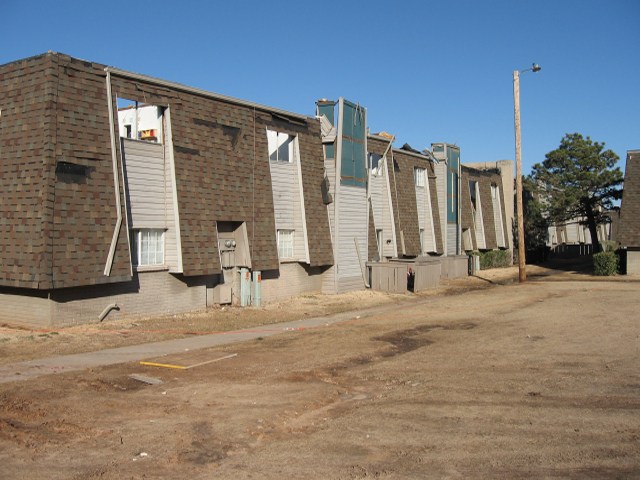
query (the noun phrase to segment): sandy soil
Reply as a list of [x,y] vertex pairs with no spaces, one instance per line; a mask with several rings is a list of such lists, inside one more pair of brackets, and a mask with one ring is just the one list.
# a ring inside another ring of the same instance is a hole
[[[526,285],[513,284],[504,271],[446,287],[440,294],[413,296],[393,313],[373,314],[331,326],[163,358],[163,362],[191,365],[235,353],[234,357],[185,371],[129,364],[0,385],[0,478],[56,479],[189,478],[195,479],[370,478],[640,478],[640,282],[629,278],[602,279],[570,272],[550,276],[542,269]],[[12,338],[2,344],[38,345],[57,341],[56,335],[44,341]],[[163,381],[155,386],[131,378],[134,373]],[[281,313],[292,305],[260,310]]]
[[[226,331],[240,330],[258,326],[332,314],[352,310],[417,301],[422,298],[446,294],[456,294],[489,287],[496,283],[509,283],[517,280],[517,267],[481,271],[478,276],[446,281],[438,288],[417,294],[393,295],[370,291],[363,291],[337,295],[306,295],[266,305],[262,308],[221,307],[187,314],[134,318],[61,328],[49,328],[35,329],[0,323],[0,365],[38,358],[99,350],[109,348]],[[556,274],[560,271],[529,265],[530,274],[534,276]]]

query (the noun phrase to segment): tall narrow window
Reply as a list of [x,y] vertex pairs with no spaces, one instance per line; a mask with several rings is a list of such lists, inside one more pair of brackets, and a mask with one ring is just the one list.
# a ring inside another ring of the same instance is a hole
[[477,194],[476,196],[477,188],[477,182],[472,180],[469,181],[469,186],[471,201],[472,207],[474,211],[477,210]]
[[293,149],[295,137],[285,133],[267,130],[267,135],[269,155],[270,161],[277,162],[283,162],[292,163],[294,158],[294,149]]
[[381,260],[383,257],[383,250],[384,246],[383,241],[383,230],[381,229],[376,229],[376,237],[378,249],[378,255]]
[[421,249],[421,253],[424,253],[425,251],[425,230],[422,228],[419,229],[420,241]]
[[139,266],[160,265],[164,265],[164,230],[160,229],[141,229],[137,231],[136,239],[137,237],[137,257]]
[[415,168],[414,171],[415,185],[418,187],[424,187],[425,185],[425,169],[423,168]]
[[294,255],[294,231],[282,229],[283,230],[277,230],[277,237],[278,255],[281,260],[286,259],[292,259]]

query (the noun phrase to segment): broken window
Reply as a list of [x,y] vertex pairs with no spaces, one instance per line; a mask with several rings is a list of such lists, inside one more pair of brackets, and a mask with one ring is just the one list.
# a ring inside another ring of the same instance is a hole
[[383,158],[381,155],[374,153],[369,153],[369,168],[373,176],[382,176],[384,171],[384,163]]
[[473,210],[474,212],[477,208],[477,197],[476,193],[477,189],[477,181],[470,180],[469,182],[469,186],[471,201]]
[[270,161],[279,162],[285,162],[292,163],[294,158],[294,143],[295,137],[291,135],[284,133],[271,130],[267,130],[267,135],[269,155]]
[[164,108],[159,106],[142,103],[136,101],[119,98],[117,100],[119,133],[120,137],[128,138],[157,143],[162,143],[162,120],[164,112]]

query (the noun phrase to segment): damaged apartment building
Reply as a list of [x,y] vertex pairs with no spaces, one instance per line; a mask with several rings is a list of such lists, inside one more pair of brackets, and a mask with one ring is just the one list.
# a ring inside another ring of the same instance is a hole
[[343,99],[317,101],[315,116],[297,114],[51,52],[0,66],[0,182],[2,186],[0,249],[0,320],[28,325],[69,325],[137,315],[175,314],[230,303],[253,306],[305,293],[337,293],[368,288],[392,289],[380,283],[382,270],[393,264],[398,289],[407,291],[407,271],[416,272],[415,289],[436,285],[440,278],[467,275],[460,182],[463,174],[458,147],[433,143],[432,152],[393,147],[392,139],[368,133],[366,108]]

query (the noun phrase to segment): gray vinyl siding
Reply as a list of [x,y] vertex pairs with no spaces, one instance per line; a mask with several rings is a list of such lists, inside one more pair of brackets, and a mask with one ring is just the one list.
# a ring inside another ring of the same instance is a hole
[[451,256],[452,255],[457,255],[457,235],[458,225],[452,224],[447,223],[447,241],[446,254]]
[[486,249],[486,239],[484,227],[484,221],[483,208],[481,200],[479,183],[476,182],[475,186],[476,206],[476,210],[474,218],[474,224],[476,235],[476,242],[478,249]]
[[362,262],[366,262],[368,239],[367,233],[368,215],[366,189],[357,187],[341,185],[340,187],[337,220],[338,224],[337,253],[338,279],[338,293],[354,290],[360,290],[364,288],[361,266],[358,257],[354,240],[356,238],[359,246]]
[[[176,232],[175,204],[173,186],[173,173],[169,159],[169,154],[170,145],[127,139],[123,139],[123,145],[124,163],[126,171],[130,213],[130,228],[135,229],[151,228],[165,230],[164,243],[165,265],[172,271],[176,271],[179,265]],[[134,236],[131,241],[136,241]]]
[[[334,200],[334,202],[327,205],[327,210],[329,219],[329,223],[331,231],[331,237],[334,247],[333,251],[334,255],[334,259],[337,259],[337,252],[335,248],[336,239],[335,236],[335,196],[336,192],[335,189],[336,175],[335,160],[331,158],[324,160],[325,174],[329,180],[330,186],[330,193]],[[322,292],[329,294],[336,293],[336,284],[335,282],[336,268],[335,264],[322,274]]]
[[436,245],[433,222],[433,216],[431,205],[431,200],[429,192],[429,185],[428,170],[425,170],[425,183],[424,187],[415,186],[419,228],[424,230],[424,234],[421,241],[424,241],[421,253],[434,252],[437,250]]
[[398,255],[395,253],[396,242],[394,234],[393,219],[390,203],[389,179],[386,159],[383,165],[383,174],[376,176],[370,175],[370,194],[375,230],[383,230],[383,241],[382,252],[384,257],[394,257]]
[[176,270],[179,263],[178,258],[176,231],[174,227],[176,220],[174,205],[173,184],[173,170],[169,161],[170,155],[169,149],[173,147],[165,143],[165,176],[164,180],[165,184],[165,211],[166,225],[167,229],[165,233],[165,264],[170,267],[171,272]]
[[[434,166],[436,177],[436,182],[439,212],[441,229],[443,233],[442,241],[445,246],[445,255],[455,255],[455,248],[452,254],[450,251],[448,237],[450,237],[450,227],[447,222],[447,188],[446,165],[445,161],[441,161]],[[453,238],[455,238],[455,228],[454,230],[454,234]]]
[[498,247],[502,248],[506,248],[505,231],[505,227],[503,223],[502,207],[501,202],[500,187],[497,187],[498,191],[496,196],[492,197],[492,201],[494,221],[496,234],[496,238]]
[[269,161],[271,176],[276,230],[286,229],[294,231],[294,254],[293,258],[287,260],[300,261],[307,261],[304,229],[301,202],[300,182],[297,156],[295,154],[292,162],[279,162]]
[[171,129],[170,108],[164,110],[163,121],[163,130],[165,150],[165,198],[167,225],[167,230],[165,233],[165,264],[169,267],[169,271],[173,273],[182,273],[182,268],[180,230],[176,186],[175,167],[173,153],[172,128]]
[[124,149],[124,160],[127,176],[127,185],[129,197],[131,216],[130,220],[132,228],[136,229],[143,228],[166,228],[165,199],[165,171],[163,145],[155,143],[133,140],[123,139]]
[[578,229],[578,225],[574,223],[570,223],[566,225],[566,230],[567,234],[566,243],[578,243],[579,239]]

